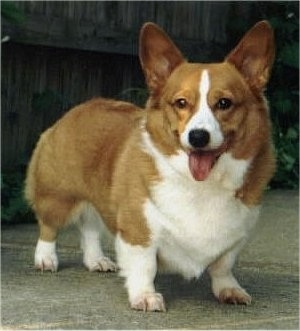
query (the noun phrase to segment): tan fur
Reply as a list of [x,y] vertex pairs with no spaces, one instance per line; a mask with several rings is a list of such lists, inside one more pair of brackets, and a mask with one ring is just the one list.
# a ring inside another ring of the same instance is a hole
[[[153,107],[163,110],[162,117],[165,123],[169,123],[168,131],[174,134],[170,134],[169,141],[174,141],[174,146],[179,145],[179,135],[199,105],[199,93],[197,89],[200,75],[204,69],[210,71],[211,87],[208,97],[208,103],[220,125],[228,145],[227,150],[237,159],[253,159],[252,164],[246,175],[244,184],[236,193],[236,197],[241,199],[246,205],[254,205],[259,204],[265,187],[275,172],[276,164],[273,145],[271,139],[271,127],[268,106],[263,94],[264,88],[268,81],[274,59],[274,39],[273,32],[269,24],[264,21],[257,24],[247,32],[235,49],[228,55],[223,63],[211,64],[188,64],[170,40],[168,45],[168,37],[159,28],[153,29],[151,24],[144,27],[147,42],[140,44],[141,62],[151,94],[148,103],[148,108]],[[215,107],[217,100],[224,97],[232,100],[234,104],[234,109],[230,111],[217,111]],[[174,101],[179,98],[185,98],[188,102],[188,107],[184,109],[176,109]],[[165,64],[166,58],[172,53],[169,66]],[[156,48],[157,43],[164,46]],[[153,134],[153,140],[158,141]],[[146,30],[155,30],[150,33]],[[156,63],[152,59],[156,57]],[[157,62],[163,63],[157,66]],[[158,144],[162,144],[161,138]]]
[[126,145],[122,154],[119,159],[113,179],[112,193],[111,197],[113,208],[117,214],[117,229],[123,239],[132,244],[137,245],[147,246],[150,237],[150,233],[143,215],[143,204],[149,193],[150,184],[160,179],[153,161],[150,156],[141,150],[141,134],[139,126],[136,131],[134,130]]
[[[67,224],[74,215],[79,214],[83,203],[88,202],[94,205],[105,221],[109,229],[114,233],[119,232],[125,241],[135,245],[147,246],[151,235],[143,215],[143,203],[148,198],[151,185],[160,180],[154,161],[141,147],[142,135],[142,127],[147,130],[154,144],[161,153],[167,156],[175,155],[181,147],[179,137],[187,123],[199,105],[198,83],[203,69],[210,70],[211,86],[208,97],[208,103],[220,125],[227,142],[227,148],[235,159],[253,159],[252,164],[246,176],[244,184],[236,193],[236,197],[248,205],[259,204],[264,187],[274,173],[275,161],[271,139],[271,132],[267,105],[263,96],[263,88],[268,79],[273,57],[273,46],[270,40],[267,51],[260,47],[258,40],[268,38],[269,30],[264,24],[246,35],[248,40],[243,39],[236,49],[227,57],[225,62],[217,64],[191,64],[186,62],[180,52],[165,34],[158,28],[149,24],[142,29],[140,52],[141,62],[150,91],[150,98],[144,111],[129,103],[100,99],[93,99],[74,108],[42,135],[38,143],[28,168],[25,195],[35,212],[40,224],[40,238],[45,241],[53,241],[59,229]],[[216,109],[216,102],[223,97],[233,99],[234,107],[232,111],[220,111]],[[189,102],[185,109],[177,109],[175,102],[178,98],[184,98]],[[254,62],[253,67],[249,67],[248,57],[255,58],[255,54],[264,60]],[[252,46],[254,38],[257,42],[259,47]],[[251,47],[247,46],[250,39]]]
[[[199,106],[199,95],[195,87],[203,69],[208,68],[212,79],[211,83],[212,87],[208,96],[208,103],[219,123],[228,143],[227,149],[237,159],[253,159],[253,163],[247,174],[244,186],[237,191],[236,196],[248,205],[255,205],[260,203],[263,191],[275,171],[275,159],[271,137],[271,128],[268,111],[268,107],[261,90],[250,90],[242,75],[230,64],[225,62],[220,64],[202,65],[185,63],[176,68],[169,80],[169,84],[164,88],[164,98],[160,100],[160,107],[164,112],[156,111],[156,117],[161,118],[154,126],[155,132],[148,130],[152,135],[154,141],[166,155],[174,154],[179,145],[179,134],[183,131],[186,124]],[[230,112],[214,110],[216,102],[222,97],[228,97],[236,104],[235,108]],[[183,97],[190,103],[187,109],[176,109],[172,107],[174,100]],[[222,76],[217,74],[222,71]],[[164,128],[160,123],[165,123]]]
[[[231,271],[237,254],[243,245],[258,216],[258,208],[252,207],[260,203],[263,191],[275,170],[275,164],[268,108],[263,92],[269,77],[274,57],[274,41],[272,30],[267,22],[259,22],[245,36],[238,45],[225,59],[224,63],[208,64],[192,64],[187,62],[171,40],[162,30],[152,23],[145,24],[140,34],[140,59],[150,94],[145,111],[129,103],[100,99],[93,99],[72,109],[41,136],[28,167],[25,192],[26,197],[36,214],[40,228],[40,234],[35,253],[35,266],[42,270],[57,270],[58,262],[55,250],[55,242],[58,230],[80,216],[81,241],[83,252],[83,261],[88,270],[111,271],[117,270],[115,264],[104,256],[100,246],[96,210],[112,233],[117,234],[116,247],[119,268],[126,281],[131,308],[147,311],[166,311],[162,295],[156,292],[153,282],[157,271],[157,260],[161,260],[166,267],[187,277],[199,277],[206,267],[212,279],[212,291],[220,302],[247,304],[251,303],[251,297],[238,283]],[[205,142],[204,146],[191,143],[191,131],[204,129],[214,144]],[[206,176],[194,176],[195,168],[201,171],[204,164]],[[221,213],[210,206],[220,203]],[[194,180],[207,181],[198,185]],[[225,215],[219,223],[220,213]],[[83,216],[89,217],[82,223]]]
[[[133,237],[131,232],[139,232],[138,238],[131,240],[136,243],[145,244],[149,235],[145,222],[142,222],[141,205],[137,202],[143,200],[147,194],[145,190],[146,184],[140,182],[144,178],[136,179],[137,185],[129,188],[128,177],[140,168],[145,168],[145,172],[155,176],[155,172],[152,168],[147,156],[138,147],[140,121],[145,115],[143,111],[128,103],[101,99],[95,99],[76,107],[68,113],[50,129],[43,134],[34,152],[28,168],[25,195],[38,217],[41,231],[40,238],[46,241],[53,241],[57,230],[66,225],[75,212],[80,211],[80,205],[83,201],[92,203],[105,220],[109,229],[113,232],[120,231],[128,240]],[[123,147],[128,145],[128,141],[135,141],[131,150]],[[134,161],[133,166],[128,168],[128,158]],[[129,216],[129,209],[133,214],[136,207],[136,217]],[[119,204],[120,200],[124,201],[123,205]],[[119,202],[111,203],[116,201],[116,196]]]

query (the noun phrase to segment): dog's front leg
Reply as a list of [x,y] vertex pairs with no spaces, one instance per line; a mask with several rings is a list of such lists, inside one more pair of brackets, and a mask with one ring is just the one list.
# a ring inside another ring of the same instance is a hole
[[128,292],[130,304],[131,308],[138,310],[149,311],[166,311],[165,307],[164,300],[161,294],[155,291],[154,282],[157,270],[157,249],[153,244],[146,247],[138,245],[132,245],[124,241],[120,235],[118,235],[116,241],[116,246],[118,265],[121,271],[121,276],[126,277],[126,285]]
[[239,284],[232,273],[232,268],[236,259],[238,253],[244,244],[244,242],[236,245],[234,248],[223,255],[217,260],[209,266],[208,271],[211,277],[212,283],[212,290],[216,298],[222,303],[241,304],[245,304],[247,305],[251,303],[251,297]]

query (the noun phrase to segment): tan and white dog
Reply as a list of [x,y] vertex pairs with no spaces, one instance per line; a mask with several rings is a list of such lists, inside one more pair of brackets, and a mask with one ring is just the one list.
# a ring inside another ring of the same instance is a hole
[[256,24],[243,38],[235,49],[220,63],[208,64],[188,63],[167,35],[153,23],[145,23],[140,34],[140,59],[150,93],[145,110],[128,103],[104,99],[93,99],[72,109],[41,136],[29,165],[26,183],[26,197],[36,214],[41,230],[35,253],[35,264],[38,269],[57,271],[58,265],[55,244],[58,230],[76,219],[80,227],[84,264],[89,270],[116,271],[116,265],[103,254],[100,245],[100,226],[101,218],[116,237],[117,263],[126,282],[131,308],[147,311],[165,311],[163,296],[155,291],[154,280],[158,269],[179,273],[188,278],[199,277],[207,268],[211,277],[213,293],[220,302],[250,304],[251,298],[236,280],[231,271],[237,255],[245,243],[257,220],[262,194],[275,169],[268,108],[263,92],[269,77],[274,57],[274,41],[272,29],[265,20]]

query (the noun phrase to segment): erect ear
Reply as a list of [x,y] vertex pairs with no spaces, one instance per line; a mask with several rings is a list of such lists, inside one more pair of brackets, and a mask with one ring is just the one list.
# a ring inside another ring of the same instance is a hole
[[224,60],[231,63],[239,70],[251,87],[262,90],[268,81],[275,55],[274,36],[273,31],[270,25],[267,21],[259,21],[253,28],[248,31],[237,46],[230,53]]
[[175,45],[162,29],[160,29],[155,23],[145,23],[142,28],[140,33],[139,48],[139,55],[142,68],[144,72],[147,84],[152,94],[156,94],[163,86],[173,70],[179,65],[185,61],[181,53]]

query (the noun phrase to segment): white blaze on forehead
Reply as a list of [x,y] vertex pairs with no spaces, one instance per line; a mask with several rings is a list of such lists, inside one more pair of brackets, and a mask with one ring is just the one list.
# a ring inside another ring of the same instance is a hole
[[210,141],[207,147],[209,149],[214,149],[220,147],[224,140],[224,138],[218,122],[214,116],[208,104],[208,94],[210,90],[210,79],[208,70],[203,70],[200,78],[199,89],[199,105],[197,110],[188,122],[186,127],[180,138],[182,143],[184,147],[191,147],[188,139],[190,131],[196,129],[202,129],[207,131],[210,135]]
[[219,124],[217,120],[215,118],[208,104],[208,94],[210,87],[210,82],[209,75],[207,70],[203,70],[201,78],[200,83],[199,93],[200,91],[200,99],[199,108],[196,114],[195,119],[196,128],[205,129],[209,132],[213,132],[215,130],[220,130]]
[[200,90],[200,106],[202,102],[202,104],[207,106],[208,107],[207,101],[207,97],[209,90],[210,86],[210,82],[209,75],[207,70],[203,70],[200,81],[200,87],[199,92]]

